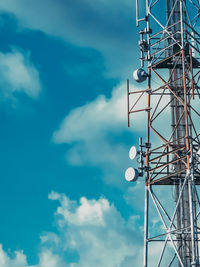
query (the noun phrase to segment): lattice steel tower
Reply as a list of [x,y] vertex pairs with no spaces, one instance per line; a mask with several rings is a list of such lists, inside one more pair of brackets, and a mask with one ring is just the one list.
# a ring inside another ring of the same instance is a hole
[[[140,141],[138,153],[133,146],[129,154],[132,159],[138,154],[140,164],[139,171],[129,167],[126,173],[126,179],[133,182],[140,176],[145,176],[144,248],[144,267],[151,266],[200,266],[200,258],[199,254],[200,244],[200,201],[198,184],[200,186],[200,87],[199,83],[200,77],[200,27],[199,23],[200,9],[200,0],[140,0],[140,9],[136,0],[136,16],[137,24],[140,28],[140,38],[139,45],[141,53],[141,68],[135,71],[134,78],[139,82],[143,82],[143,89],[130,90],[128,80],[127,84],[128,116],[128,126],[132,118],[132,113],[141,112],[146,112],[147,116],[146,131],[146,140],[144,144]],[[141,104],[146,97],[146,104]]]

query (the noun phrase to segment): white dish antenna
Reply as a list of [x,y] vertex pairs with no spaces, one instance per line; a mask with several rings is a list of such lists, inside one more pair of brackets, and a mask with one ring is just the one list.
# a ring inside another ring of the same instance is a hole
[[129,158],[132,160],[134,160],[137,154],[137,150],[135,146],[132,146],[129,151]]
[[136,181],[139,175],[138,171],[134,168],[131,167],[127,169],[125,173],[125,178],[128,182],[132,182]]
[[145,81],[148,76],[148,75],[145,71],[145,70],[141,68],[136,70],[133,72],[133,77],[136,82],[140,83]]

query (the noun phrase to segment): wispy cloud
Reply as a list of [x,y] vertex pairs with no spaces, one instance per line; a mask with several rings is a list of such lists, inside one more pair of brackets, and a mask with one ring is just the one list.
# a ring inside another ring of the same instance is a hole
[[114,75],[123,76],[131,73],[134,56],[134,52],[133,48],[135,35],[134,7],[135,8],[133,1],[128,0],[124,1],[108,1],[102,0],[94,2],[90,0],[79,1],[81,0],[72,1],[36,0],[31,3],[31,5],[27,5],[27,1],[23,0],[4,0],[0,2],[0,8],[4,11],[13,13],[18,19],[21,26],[26,28],[40,30],[48,34],[61,38],[66,41],[75,44],[79,46],[92,47],[102,52],[105,57],[107,67],[110,74]]
[[4,98],[11,98],[15,95],[13,94],[22,92],[32,98],[37,98],[41,90],[40,80],[38,71],[31,61],[28,54],[19,51],[14,48],[11,52],[5,53],[0,52],[0,91]]

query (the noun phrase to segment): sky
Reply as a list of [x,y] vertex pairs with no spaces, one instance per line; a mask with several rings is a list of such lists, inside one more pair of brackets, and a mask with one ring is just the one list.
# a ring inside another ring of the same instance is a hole
[[126,182],[124,176],[126,168],[135,165],[128,158],[129,147],[138,143],[139,136],[145,136],[145,115],[135,117],[131,128],[127,129],[126,100],[126,79],[130,78],[132,87],[138,86],[132,79],[132,71],[139,67],[138,37],[135,22],[135,1],[127,0],[112,1],[70,0],[0,0],[0,121],[1,125],[0,152],[1,167],[0,206],[1,215],[0,226],[0,267],[89,267],[94,266],[117,267],[142,266],[143,250],[143,199],[144,183],[142,178],[135,184]]

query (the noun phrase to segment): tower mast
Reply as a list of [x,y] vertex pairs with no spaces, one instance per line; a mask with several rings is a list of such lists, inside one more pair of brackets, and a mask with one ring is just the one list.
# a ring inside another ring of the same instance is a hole
[[[144,82],[144,89],[140,90],[130,91],[128,81],[127,85],[128,113],[128,126],[131,121],[133,112],[147,112],[146,135],[146,142],[139,145],[140,166],[138,176],[137,171],[125,173],[127,180],[134,181],[145,172],[144,245],[144,267],[153,266],[179,266],[183,267],[200,266],[199,250],[200,218],[200,199],[198,185],[200,185],[200,88],[199,84],[200,76],[200,36],[198,32],[200,11],[200,0],[146,0],[146,11],[142,19],[139,15],[138,0],[136,0],[136,14],[137,26],[144,26],[139,30],[140,35],[141,67],[133,74],[138,82],[143,82],[147,76],[147,84]],[[146,106],[141,108],[140,99],[146,96]],[[157,256],[152,257],[154,249],[158,250]]]

